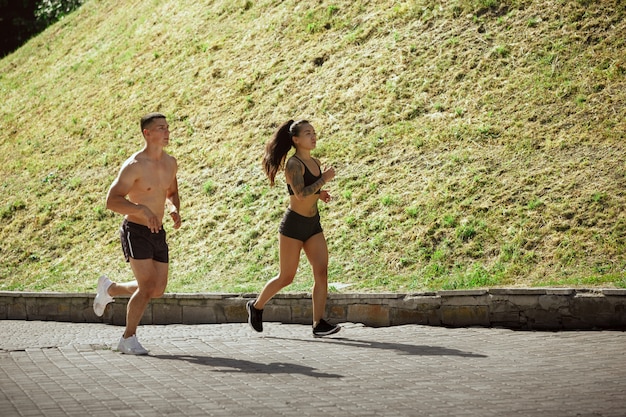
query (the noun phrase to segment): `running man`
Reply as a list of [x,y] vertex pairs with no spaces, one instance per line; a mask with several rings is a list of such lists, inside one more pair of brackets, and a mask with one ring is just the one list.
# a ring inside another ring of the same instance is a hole
[[145,142],[144,148],[134,154],[123,163],[118,175],[109,188],[105,207],[124,216],[120,231],[122,249],[126,260],[130,265],[135,278],[133,282],[121,283],[112,282],[106,275],[99,278],[93,306],[96,316],[102,316],[107,304],[113,301],[115,296],[130,295],[127,310],[125,331],[118,344],[118,350],[124,354],[144,355],[149,353],[139,342],[136,336],[136,331],[145,310],[151,299],[160,297],[164,294],[168,280],[169,264],[169,253],[163,222],[166,206],[174,224],[174,229],[181,227],[180,206],[177,178],[177,160],[165,152],[163,148],[169,144],[169,126],[164,115],[160,113],[150,113],[141,118],[140,125]]

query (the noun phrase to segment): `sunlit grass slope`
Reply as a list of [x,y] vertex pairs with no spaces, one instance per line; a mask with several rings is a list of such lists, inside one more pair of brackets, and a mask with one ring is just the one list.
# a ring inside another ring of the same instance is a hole
[[[104,209],[105,193],[124,159],[143,145],[137,121],[146,111],[166,113],[173,133],[169,152],[178,158],[184,227],[175,231],[167,224],[172,255],[170,292],[256,292],[277,270],[277,227],[288,200],[282,175],[272,189],[259,167],[264,145],[279,124],[291,118],[309,118],[321,136],[315,155],[337,170],[337,178],[327,186],[334,198],[328,205],[321,204],[322,220],[330,250],[329,281],[352,285],[341,291],[411,291],[509,286],[626,286],[626,137],[626,7],[624,2],[575,0],[532,1],[466,0],[447,1],[241,0],[88,0],[81,8],[0,61],[0,290],[91,291],[102,272],[117,280],[131,279],[117,240],[121,216]],[[304,261],[292,290],[309,290],[311,282],[310,266]]]

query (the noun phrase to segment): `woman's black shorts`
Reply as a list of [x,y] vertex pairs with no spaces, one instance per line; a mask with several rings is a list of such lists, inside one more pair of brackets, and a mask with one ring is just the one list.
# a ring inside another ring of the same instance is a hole
[[125,219],[120,228],[120,236],[122,248],[127,263],[130,258],[141,260],[142,259],[152,259],[159,262],[168,263],[169,257],[168,246],[166,242],[166,233],[163,228],[157,233],[152,233],[148,227],[137,223],[130,222]]
[[289,209],[288,208],[280,224],[279,231],[282,235],[305,242],[311,237],[319,233],[323,232],[320,221],[320,217],[319,213],[312,217],[303,216]]

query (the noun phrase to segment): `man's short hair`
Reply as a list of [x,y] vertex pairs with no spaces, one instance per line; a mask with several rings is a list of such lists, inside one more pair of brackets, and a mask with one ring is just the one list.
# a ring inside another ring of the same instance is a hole
[[144,129],[155,119],[166,118],[166,116],[160,113],[156,112],[152,112],[152,113],[147,114],[141,118],[140,126],[141,126],[142,133]]

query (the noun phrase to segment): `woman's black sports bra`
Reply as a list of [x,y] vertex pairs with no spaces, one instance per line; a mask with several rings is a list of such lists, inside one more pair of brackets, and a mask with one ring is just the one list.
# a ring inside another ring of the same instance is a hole
[[[306,165],[301,159],[294,155],[292,156],[299,160],[303,164],[305,168],[304,177],[304,186],[308,186],[313,184],[321,178],[322,178],[321,172],[321,168],[317,162],[316,163],[320,169],[320,175],[318,176],[313,175],[309,170]],[[287,184],[289,195],[293,195],[295,194],[289,184]],[[317,190],[315,194],[320,194],[320,190]]]

